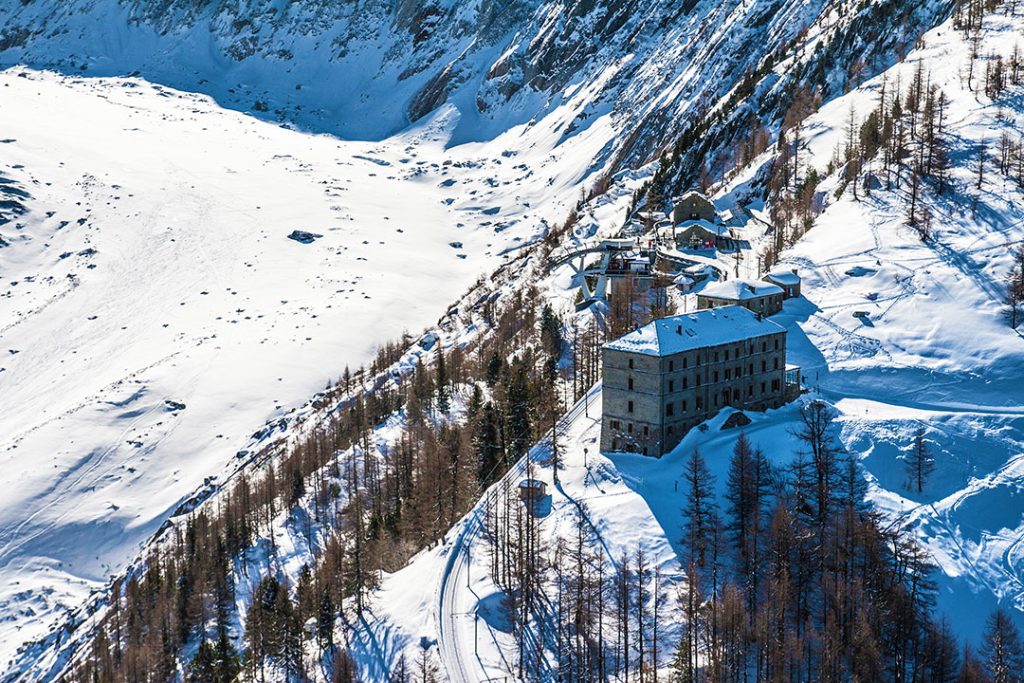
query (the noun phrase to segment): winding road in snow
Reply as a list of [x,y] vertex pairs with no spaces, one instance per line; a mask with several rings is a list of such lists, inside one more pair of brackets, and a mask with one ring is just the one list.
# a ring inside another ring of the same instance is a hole
[[[478,683],[492,679],[475,653],[473,627],[465,625],[467,616],[476,619],[477,598],[468,588],[472,549],[482,537],[484,528],[483,523],[486,501],[491,497],[513,490],[516,481],[526,473],[528,459],[538,463],[542,455],[546,457],[547,443],[550,438],[550,431],[507,471],[503,477],[490,487],[477,504],[463,519],[449,551],[436,593],[437,605],[435,617],[437,621],[438,649],[448,680],[452,683]],[[595,385],[559,420],[558,431],[564,433],[574,426],[577,420],[586,413],[586,406],[600,397],[600,385]],[[514,676],[510,670],[507,675]]]

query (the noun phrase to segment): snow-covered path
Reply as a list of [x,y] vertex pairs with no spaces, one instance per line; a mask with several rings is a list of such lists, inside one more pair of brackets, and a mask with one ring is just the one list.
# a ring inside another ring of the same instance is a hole
[[[479,612],[480,596],[473,590],[470,574],[473,556],[484,558],[488,551],[483,535],[483,520],[487,502],[497,496],[514,495],[519,480],[526,476],[530,462],[539,463],[550,459],[550,445],[542,440],[525,456],[512,466],[499,481],[494,484],[462,522],[450,547],[437,590],[437,613],[438,645],[449,680],[458,683],[472,683],[513,675],[503,657],[498,661],[483,662],[478,652],[479,629],[485,629],[484,639],[496,644],[498,636],[485,621],[481,628]],[[595,385],[563,416],[557,428],[559,438],[576,439],[585,427],[593,424],[594,418],[588,416],[588,407],[596,406],[595,412],[600,409],[600,385]]]

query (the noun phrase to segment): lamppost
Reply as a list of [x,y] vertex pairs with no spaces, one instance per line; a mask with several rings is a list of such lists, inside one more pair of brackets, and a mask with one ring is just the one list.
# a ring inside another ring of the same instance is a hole
[[587,456],[588,452],[588,448],[584,447],[583,451],[584,457],[584,463],[585,469],[588,469]]

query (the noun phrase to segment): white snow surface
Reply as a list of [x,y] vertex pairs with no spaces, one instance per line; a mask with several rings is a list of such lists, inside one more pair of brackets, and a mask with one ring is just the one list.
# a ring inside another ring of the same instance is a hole
[[[189,494],[233,469],[234,456],[288,423],[295,408],[351,365],[353,369],[371,358],[378,343],[430,326],[477,277],[499,265],[505,251],[534,240],[576,198],[590,162],[612,133],[600,119],[563,146],[545,126],[513,130],[487,143],[447,145],[460,114],[450,106],[398,136],[374,144],[306,134],[221,108],[208,97],[185,93],[131,78],[75,78],[18,67],[0,72],[0,174],[28,194],[27,213],[0,227],[6,247],[0,248],[0,501],[0,661],[5,661],[22,642],[44,635],[60,617],[121,568]],[[287,238],[295,229],[318,235],[310,244]]]
[[783,290],[777,285],[764,281],[735,278],[729,280],[712,283],[703,288],[701,293],[707,296],[739,301],[745,301],[765,296],[782,294]]

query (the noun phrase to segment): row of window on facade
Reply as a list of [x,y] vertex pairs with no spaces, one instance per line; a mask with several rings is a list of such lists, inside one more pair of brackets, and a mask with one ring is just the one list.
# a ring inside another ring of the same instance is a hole
[[[730,396],[732,401],[741,401],[741,391],[735,388],[731,390],[727,389],[722,392],[723,400],[722,405],[730,405]],[[768,391],[768,382],[761,382],[759,397],[771,393],[777,392],[782,388],[778,379],[772,379],[770,385],[772,390]],[[696,396],[694,410],[699,411],[704,410],[703,397]],[[755,384],[747,384],[747,399],[755,398]],[[674,417],[674,403],[666,403],[666,417]],[[682,414],[688,413],[688,399],[684,399],[680,403]],[[627,403],[627,413],[634,413],[634,402],[630,399]],[[712,395],[713,407],[720,407],[718,394]],[[618,421],[611,421],[612,428],[617,429]]]
[[[743,365],[738,365],[733,368],[724,368],[724,380],[737,379],[743,377]],[[710,384],[720,382],[720,370],[714,370],[705,376]],[[684,374],[681,378],[681,390],[687,390],[689,386],[689,376]],[[697,372],[694,376],[694,388],[702,385],[702,374]],[[671,393],[676,391],[674,378],[667,381],[667,391]],[[627,380],[627,390],[634,391],[634,379],[631,375]],[[772,370],[780,369],[779,357],[773,358]],[[760,372],[768,372],[767,361],[762,358]],[[752,375],[755,371],[754,363],[750,363],[747,367],[747,374]]]

